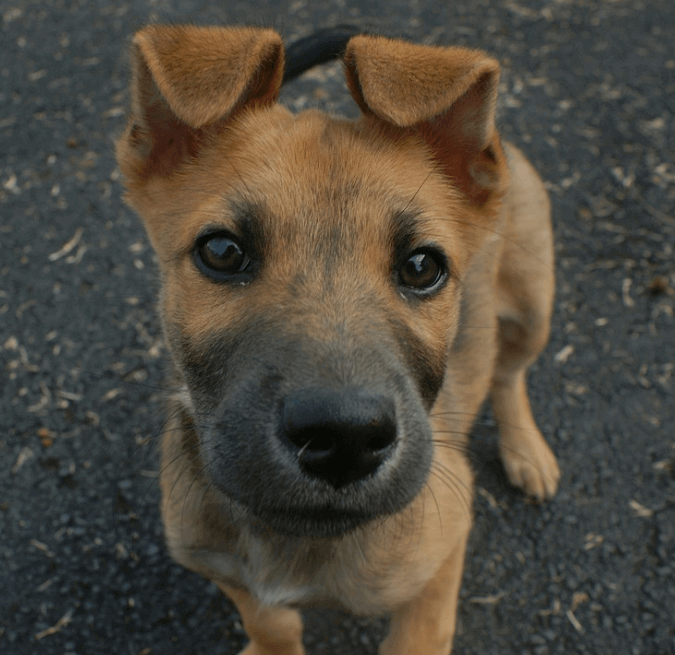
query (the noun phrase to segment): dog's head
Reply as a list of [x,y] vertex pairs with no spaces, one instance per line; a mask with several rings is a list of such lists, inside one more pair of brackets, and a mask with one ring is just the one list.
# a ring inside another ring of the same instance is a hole
[[464,269],[495,222],[506,185],[506,166],[493,120],[499,65],[481,53],[458,48],[421,47],[377,37],[357,36],[348,43],[345,58],[348,85],[364,116],[350,123],[312,110],[295,116],[276,102],[284,71],[282,39],[272,30],[149,26],[136,35],[133,44],[132,108],[128,127],[118,143],[118,160],[126,180],[128,201],[141,214],[160,262],[162,278],[161,311],[168,346],[187,390],[186,410],[194,422],[203,472],[214,487],[254,518],[282,534],[337,536],[365,522],[402,510],[424,486],[434,453],[428,415],[443,384],[447,354],[458,329]]

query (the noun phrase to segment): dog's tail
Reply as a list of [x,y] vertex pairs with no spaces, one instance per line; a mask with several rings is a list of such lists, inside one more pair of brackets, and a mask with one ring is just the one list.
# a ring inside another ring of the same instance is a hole
[[283,81],[284,84],[294,79],[314,66],[342,57],[347,44],[351,37],[364,32],[362,28],[351,25],[340,25],[332,27],[323,28],[286,46],[286,63]]

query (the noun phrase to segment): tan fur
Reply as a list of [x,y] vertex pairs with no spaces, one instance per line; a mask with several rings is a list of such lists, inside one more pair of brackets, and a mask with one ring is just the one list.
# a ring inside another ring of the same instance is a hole
[[[162,513],[169,549],[176,560],[216,582],[238,607],[250,640],[245,655],[302,655],[302,622],[295,607],[314,603],[335,605],[362,615],[392,612],[391,632],[379,650],[384,655],[447,655],[451,648],[466,543],[471,524],[472,474],[466,457],[467,435],[480,406],[489,393],[499,425],[501,455],[511,482],[539,500],[555,494],[560,473],[555,458],[533,421],[525,386],[525,371],[547,342],[553,292],[553,255],[547,193],[535,172],[517,148],[501,145],[494,121],[499,65],[483,53],[459,48],[429,48],[366,35],[350,40],[345,56],[348,85],[364,115],[359,122],[347,122],[312,110],[296,116],[275,103],[284,69],[281,39],[271,30],[150,26],[135,35],[133,50],[132,115],[117,150],[130,204],[140,213],[159,258],[162,277],[161,314],[179,385],[184,385],[181,344],[204,350],[222,327],[235,332],[261,316],[290,336],[337,344],[346,330],[356,343],[387,341],[386,319],[406,326],[425,348],[446,362],[443,386],[428,416],[434,439],[433,463],[424,488],[404,510],[358,528],[338,539],[290,537],[252,527],[246,509],[217,490],[206,473],[199,438],[187,415],[194,411],[192,392],[186,385],[172,402],[170,420],[162,440]],[[255,284],[243,288],[214,284],[197,270],[190,255],[201,229],[212,224],[232,229],[231,201],[242,197],[260,203],[267,218],[265,266]],[[434,299],[410,303],[392,288],[387,216],[411,208],[419,215],[418,240],[441,242],[453,267],[447,286]],[[339,259],[317,253],[324,233],[351,245]]]

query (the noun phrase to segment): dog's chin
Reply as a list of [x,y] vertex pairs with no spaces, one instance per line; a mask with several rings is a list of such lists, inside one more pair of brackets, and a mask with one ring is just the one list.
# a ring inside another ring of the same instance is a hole
[[376,514],[345,511],[327,507],[322,509],[304,510],[300,508],[295,509],[267,511],[258,509],[255,513],[254,529],[262,534],[271,532],[283,537],[321,539],[339,539],[374,521],[381,520],[382,516]]

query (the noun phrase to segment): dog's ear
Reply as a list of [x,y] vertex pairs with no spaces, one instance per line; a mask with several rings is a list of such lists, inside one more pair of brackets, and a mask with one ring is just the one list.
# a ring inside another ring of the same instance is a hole
[[442,171],[456,182],[474,201],[481,202],[505,188],[506,178],[504,158],[495,124],[495,112],[500,69],[498,62],[481,52],[457,47],[445,48],[415,45],[382,37],[361,35],[350,39],[345,52],[347,81],[352,95],[366,117],[394,129],[394,133],[415,133],[426,141]]
[[122,171],[130,184],[141,183],[154,176],[170,175],[187,157],[194,155],[205,138],[241,109],[269,105],[276,101],[283,77],[284,57],[281,37],[273,30],[265,29],[151,25],[135,33],[132,45],[131,111],[127,127],[117,145],[117,155]]

